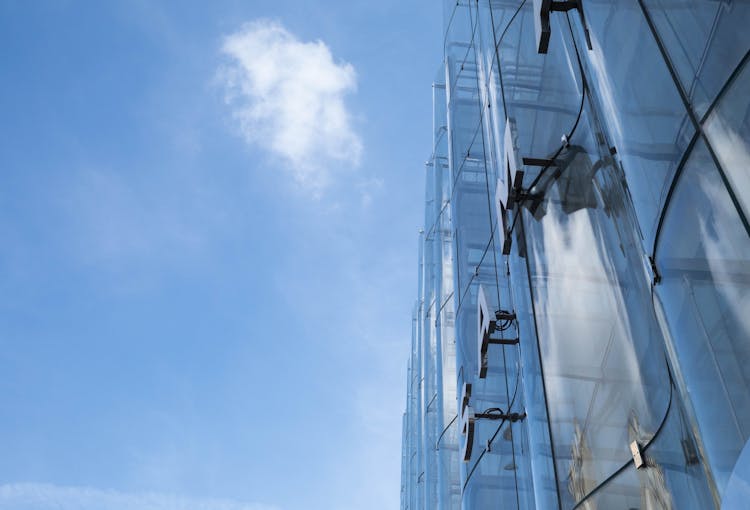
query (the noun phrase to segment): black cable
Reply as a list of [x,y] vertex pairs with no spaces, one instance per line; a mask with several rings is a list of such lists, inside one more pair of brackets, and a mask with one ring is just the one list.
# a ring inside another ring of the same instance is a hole
[[[508,29],[527,0],[522,0],[522,2],[511,17],[495,47],[495,54],[498,64],[498,71],[500,71],[498,49]],[[480,118],[479,123],[472,137],[472,140],[468,147],[472,147],[476,139],[476,136],[482,124],[484,115],[480,104]],[[453,183],[454,189],[463,168],[464,161],[469,158],[468,153],[457,172]],[[477,22],[473,24],[471,43],[474,43],[476,29],[478,25],[478,19],[479,15],[477,11]],[[505,112],[505,99],[503,89],[502,76],[500,73],[500,82],[504,108]],[[470,47],[467,51],[462,64],[462,70],[470,51]],[[490,4],[490,14],[492,19],[492,8]],[[493,32],[494,37],[494,20],[492,20]],[[494,60],[492,66],[490,69],[490,74],[494,66]],[[454,6],[454,11],[451,17],[451,21],[456,8]],[[451,95],[453,92],[453,87],[451,87]],[[457,84],[458,77],[456,77],[456,82]],[[458,7],[458,1],[456,5]]]
[[[497,41],[494,48],[495,59],[490,68],[488,75],[491,75],[492,71],[494,68],[495,62],[497,62],[498,74],[504,113],[507,119],[507,111],[502,74],[499,55],[499,48],[510,26],[513,22],[523,6],[524,6],[527,0],[522,0],[522,1],[506,25],[499,39],[494,39]],[[491,2],[490,4],[490,16],[493,29],[493,38],[495,35],[495,27]]]
[[492,199],[490,191],[488,165],[486,155],[486,146],[484,136],[484,130],[482,130],[482,148],[484,163],[484,169],[489,222],[491,226],[491,240],[493,248],[492,252],[493,256],[493,263],[495,278],[497,303],[500,307],[500,289],[497,261],[497,246],[496,246],[494,233],[496,229],[496,224],[493,217],[492,204]]
[[[488,167],[486,157],[486,144],[484,138],[484,131],[482,131],[482,139],[486,189],[489,220],[491,227],[490,240],[480,261],[479,268],[483,261],[489,246],[493,246],[494,269],[498,306],[500,305],[499,280],[497,261],[497,248],[495,242],[495,233],[498,223],[494,221],[492,210],[492,201],[490,193]],[[508,419],[504,417],[467,476],[462,489],[462,494],[465,490],[467,485],[480,462],[491,446],[497,435]],[[509,22],[495,47],[495,53],[497,58],[497,49],[509,27],[525,2],[523,0]],[[515,401],[519,385],[519,371],[517,367],[516,382],[513,396],[508,407],[508,414]],[[505,349],[503,349],[503,355],[505,378],[506,396],[510,397],[509,387],[507,379],[507,363],[505,359]],[[480,116],[478,130],[483,125],[484,117],[484,108],[479,104]],[[499,326],[501,331],[510,327],[509,320]],[[517,473],[513,473],[516,486],[516,493],[518,498],[518,484]],[[513,461],[515,464],[515,445],[511,443]],[[492,408],[484,412],[496,411],[502,413],[501,408]],[[467,290],[473,281],[474,274],[467,285]],[[480,87],[479,79],[477,75],[477,86]],[[479,17],[478,6],[477,6],[477,21]],[[493,10],[490,5],[490,13]],[[504,108],[505,101],[503,96]],[[477,137],[475,132],[474,139]]]
[[520,207],[528,200],[533,189],[554,163],[556,159],[560,154],[569,144],[580,122],[582,115],[587,95],[588,88],[585,77],[583,66],[568,14],[566,11],[566,16],[571,34],[571,38],[573,43],[582,83],[581,101],[576,119],[572,127],[565,137],[566,141],[561,145],[545,165],[528,187],[529,194],[517,201],[518,210],[514,217],[508,233],[509,236],[514,230],[518,218],[521,214]]
[[[457,318],[465,299],[466,295],[470,289],[471,285],[478,274],[479,267],[481,266],[488,251],[494,237],[496,224],[492,230],[490,238],[481,257],[478,265],[466,284],[463,292],[459,296],[459,301],[455,311],[455,315]],[[468,359],[464,350],[463,342],[457,342],[461,351],[463,356]]]
[[[499,275],[497,259],[497,248],[494,233],[499,222],[494,218],[489,180],[489,173],[486,155],[486,145],[483,130],[482,137],[488,215],[492,233],[491,237],[493,248],[493,265],[496,287],[497,307],[501,306]],[[498,49],[506,33],[526,1],[522,1],[507,24],[500,38],[495,44],[495,55],[498,62],[498,67],[504,111],[506,108],[502,75],[499,64]],[[514,391],[514,396],[510,399],[510,391],[508,382],[506,350],[503,345],[503,366],[506,397],[512,401],[508,407],[508,414],[512,413],[511,408],[514,402],[518,388],[518,379]],[[485,452],[489,449],[506,420],[504,418],[485,448]],[[517,506],[520,506],[519,497],[518,474],[516,469],[513,476],[516,490]],[[511,441],[511,451],[514,465],[516,461],[515,450],[515,444]],[[507,330],[511,324],[507,323],[500,326],[501,331]],[[481,86],[477,74],[477,88]],[[485,110],[480,103],[480,112]],[[479,15],[477,4],[477,20]],[[492,14],[491,3],[489,7]],[[519,372],[517,368],[517,377]]]
[[452,290],[445,299],[441,305],[441,306],[437,312],[437,315],[439,315],[452,297],[453,297],[454,293],[454,291]]
[[[486,246],[478,265],[466,286],[456,311],[457,315],[468,291],[482,264],[491,245],[495,245],[494,235],[497,227],[497,222],[493,221],[486,156],[486,152],[483,150],[485,177],[491,233],[490,239]],[[513,14],[500,37],[495,45],[495,59],[498,67],[504,111],[507,117],[507,107],[505,97],[504,86],[499,59],[499,48],[509,28],[524,5],[526,0],[523,0]],[[576,51],[582,82],[581,102],[575,122],[567,137],[568,141],[576,130],[581,118],[586,96],[586,88],[582,64],[576,46]],[[494,441],[507,420],[504,417],[470,471],[463,485],[462,492],[464,492],[469,481],[484,456]],[[509,414],[515,402],[520,384],[519,380],[520,370],[516,367],[516,382],[512,398],[508,407]],[[470,148],[460,166],[453,181],[453,191],[451,199],[455,193],[456,184],[470,155]],[[472,137],[469,147],[473,147],[479,130],[483,124],[484,116],[482,107],[480,104],[480,117],[478,125]],[[495,272],[496,288],[498,295],[498,305],[500,304],[499,287],[499,279],[496,254],[497,246],[492,252],[495,259],[494,268]],[[536,185],[551,165],[548,165],[542,169],[530,188]],[[507,330],[511,325],[512,321],[506,320],[499,325],[498,329],[502,331]],[[476,21],[473,23],[471,44],[474,42],[479,15],[477,11]],[[555,160],[567,145],[562,145],[551,159]],[[471,45],[467,50],[461,68],[462,72],[471,49]],[[502,413],[502,408],[490,408],[484,412],[488,413],[494,411]],[[490,6],[490,14],[492,18],[493,36],[495,28],[491,4]],[[507,363],[505,363],[506,369],[506,392],[509,396],[507,381]],[[446,207],[445,204],[437,216],[441,216]],[[486,146],[483,133],[483,147]],[[431,232],[436,225],[437,220],[430,230]],[[517,219],[517,215],[514,219],[513,227]],[[513,457],[515,463],[515,453]],[[503,354],[505,359],[505,350]]]
[[[462,488],[462,495],[464,494],[466,487],[483,456],[489,451],[487,446],[491,447],[495,439],[506,422],[507,418],[503,418],[501,422],[496,429],[496,430],[487,443],[487,445],[478,458],[467,476]],[[515,402],[520,382],[519,381],[520,370],[517,366],[516,373],[516,381],[513,398],[512,399],[508,406],[508,413],[509,415]],[[513,461],[515,464],[515,455],[513,455]],[[487,411],[494,409],[501,409],[499,408],[491,408]]]
[[[494,48],[495,56],[498,64],[498,68],[501,90],[501,96],[503,100],[504,111],[507,118],[507,112],[505,106],[505,99],[504,92],[501,69],[500,69],[498,49],[510,26],[526,2],[526,0],[522,0],[518,7],[508,22]],[[473,146],[478,130],[482,123],[484,109],[480,106],[480,121],[478,127],[473,136],[469,147]],[[475,37],[476,28],[478,25],[478,20],[479,14],[477,11],[477,21],[473,26],[473,31],[471,41],[473,44]],[[490,3],[490,12],[493,31],[493,38],[495,34],[494,19],[492,13],[492,7]],[[463,166],[463,161],[454,181],[454,188]],[[462,71],[470,50],[468,48],[462,64]],[[490,75],[494,67],[495,61],[493,61],[490,70]],[[451,88],[451,95],[454,89]]]
[[455,188],[462,171],[464,167],[465,162],[470,158],[471,150],[473,146],[480,129],[482,125],[483,114],[483,110],[484,109],[480,108],[480,119],[476,129],[475,130],[470,143],[466,154],[457,172],[453,181],[453,192],[451,198],[453,197],[453,193],[455,193]]
[[[487,452],[487,451],[486,447],[482,452],[469,473],[462,487],[462,497],[464,493],[465,494],[466,487],[471,478],[473,474],[483,457]],[[504,419],[502,423],[501,421],[500,427],[505,421]]]
[[454,417],[444,429],[436,442],[435,451],[439,450],[439,445],[442,438],[447,431],[456,420],[458,418],[458,414],[457,413]]
[[[456,77],[455,83],[453,85],[450,90],[450,95],[452,98],[455,88],[458,83],[458,78],[463,71],[468,58],[469,54],[474,46],[474,43],[476,34],[476,30],[479,23],[478,20],[478,11],[476,20],[472,19],[471,14],[471,8],[470,4],[466,6],[470,7],[469,8],[470,24],[472,25],[472,30],[471,37],[468,44],[466,52],[461,62],[460,71]],[[447,37],[447,30],[446,35]]]
[[[496,322],[495,329],[499,331],[505,331],[510,328],[514,321],[513,319],[506,319]],[[501,309],[496,312],[497,313],[508,315],[511,313],[505,309]]]
[[457,0],[454,6],[450,16],[445,30],[444,41],[444,54],[445,52],[445,47],[447,43],[448,34],[450,30],[453,20],[455,14],[458,6],[459,6],[460,0]]
[[[647,443],[640,450],[645,453],[659,436],[670,414],[675,383],[674,379],[666,354],[665,355],[665,362],[669,383],[669,398],[667,408],[663,417],[659,425],[654,433]],[[631,465],[631,460],[624,464],[588,493],[574,506],[572,510],[576,510],[588,500],[592,496]],[[652,286],[652,301],[653,299],[653,284]]]
[[503,414],[504,412],[501,408],[497,407],[491,407],[493,408],[488,408],[484,410],[482,414],[486,414],[495,413]]
[[[669,381],[669,398],[667,408],[663,417],[656,431],[645,445],[640,449],[644,454],[659,436],[670,414],[673,397],[674,382],[671,370],[665,355],[665,360]],[[575,510],[582,506],[587,500],[610,482],[631,465],[633,461],[629,460],[583,497],[571,510]]]
[[479,263],[476,267],[474,272],[469,280],[466,285],[460,299],[459,304],[455,312],[457,317],[466,295],[474,278],[478,275],[478,271],[482,264],[486,255],[489,250],[489,248],[492,244],[492,240],[494,235],[497,224],[495,224],[492,230],[491,235],[480,259]]

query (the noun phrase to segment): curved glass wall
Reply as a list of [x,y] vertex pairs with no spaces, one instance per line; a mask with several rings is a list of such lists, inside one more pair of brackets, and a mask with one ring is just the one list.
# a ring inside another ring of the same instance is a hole
[[[679,509],[728,508],[746,498],[750,469],[750,324],[742,311],[750,309],[750,241],[748,220],[750,180],[750,35],[732,30],[748,7],[738,2],[672,2],[665,0],[585,0],[582,7],[592,46],[588,50],[583,19],[572,2],[557,2],[549,15],[551,37],[546,55],[537,53],[535,24],[541,2],[518,0],[445,0],[445,86],[435,86],[435,148],[426,173],[425,231],[420,241],[420,298],[416,306],[402,462],[402,508],[417,510],[437,508]],[[495,331],[507,344],[490,344],[481,370],[477,340],[479,295],[488,302],[489,312],[515,311],[507,330]],[[509,153],[524,171],[516,205],[498,212],[495,188],[510,171]],[[472,386],[469,404],[478,415],[469,442],[457,398],[466,383]],[[511,412],[524,413],[516,422],[496,417]],[[473,446],[466,460],[461,448]]]
[[750,150],[750,93],[750,66],[747,59],[736,78],[731,83],[729,88],[724,97],[720,98],[718,105],[710,114],[705,124],[705,133],[719,162],[724,170],[737,199],[745,216],[750,216]]
[[713,507],[711,495],[706,486],[703,469],[692,452],[691,436],[687,421],[675,406],[670,406],[657,434],[642,450],[643,465],[637,469],[632,461],[622,465],[620,469],[593,492],[573,508],[589,510],[626,509],[657,510],[677,510],[686,508],[705,509]]
[[[449,2],[445,46],[448,104],[449,148],[452,177],[451,216],[454,226],[454,237],[457,383],[460,389],[464,383],[472,384],[471,405],[477,414],[496,410],[517,412],[524,410],[524,395],[519,372],[519,347],[512,345],[497,345],[489,348],[486,377],[479,377],[477,345],[477,313],[479,288],[484,289],[492,310],[513,309],[504,263],[499,248],[494,200],[496,168],[493,163],[496,125],[488,106],[491,101],[486,84],[488,72],[480,52],[482,38],[491,37],[493,27],[487,15],[490,7],[476,2],[458,3]],[[528,453],[528,438],[523,423],[483,418],[476,421],[471,456],[461,469],[463,508],[482,508],[502,501],[506,508],[528,508],[534,506]]]
[[[494,177],[508,172],[505,159],[506,143],[506,119],[511,128],[511,141],[518,157],[549,158],[560,148],[562,136],[570,131],[576,121],[581,102],[582,88],[579,71],[566,56],[566,47],[559,28],[554,34],[549,57],[536,53],[532,2],[490,2],[485,16],[479,18],[489,22],[490,27],[481,32],[485,38],[478,44],[477,59],[480,64],[481,82],[480,90],[484,90],[483,110],[487,112],[489,119],[486,137],[492,149],[489,162]],[[557,481],[553,459],[548,416],[532,307],[527,288],[521,289],[516,277],[509,290],[517,316],[521,343],[518,350],[523,372],[522,384],[526,395],[525,406],[528,417],[522,428],[528,435],[534,498],[538,508],[553,508],[558,506]],[[525,271],[525,266],[514,256],[507,260],[513,267],[513,276],[518,271]],[[526,182],[533,181],[540,169],[527,169]],[[513,237],[517,251],[522,242],[520,226]]]
[[723,497],[722,504],[722,509],[729,510],[740,509],[744,507],[750,498],[750,443],[746,443],[727,484]]
[[445,86],[438,82],[433,85],[434,118],[433,153],[426,166],[425,207],[425,230],[420,234],[418,299],[413,310],[412,343],[408,371],[406,412],[403,419],[402,476],[401,507],[405,509],[441,508],[446,510],[461,508],[460,496],[457,423],[456,418],[456,365],[454,328],[452,235],[450,209],[450,168],[448,162],[448,148],[445,103]]
[[[652,247],[658,217],[674,173],[695,131],[638,3],[633,0],[584,1],[584,7],[594,50],[585,53],[584,63],[597,106],[626,176],[647,248]],[[578,19],[572,19],[578,30],[578,40],[583,41]]]
[[721,495],[734,468],[738,457],[750,435],[750,314],[750,238],[704,143],[699,141],[688,160],[675,188],[658,241],[656,260],[663,279],[655,290],[671,337],[673,350],[680,380],[690,398],[707,459]]
[[571,141],[571,147],[580,147],[557,178],[547,184],[543,201],[536,213],[526,212],[524,218],[532,291],[540,337],[556,463],[564,509],[570,508],[626,463],[633,462],[629,444],[634,440],[646,442],[653,436],[667,408],[669,399],[669,377],[662,353],[662,342],[650,304],[650,290],[643,272],[641,248],[630,203],[622,186],[621,171],[613,162],[606,148],[596,143],[597,138],[586,117]]
[[698,116],[703,116],[735,68],[743,58],[750,46],[750,33],[747,29],[747,22],[750,17],[750,3],[742,0],[708,1],[642,0],[654,23],[660,39],[677,74],[681,85]]

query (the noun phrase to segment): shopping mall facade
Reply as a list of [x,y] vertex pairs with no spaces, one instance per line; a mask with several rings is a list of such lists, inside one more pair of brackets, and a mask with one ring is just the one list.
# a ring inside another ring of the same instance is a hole
[[598,0],[564,1],[448,0],[444,6],[444,61],[433,87],[433,152],[427,164],[424,229],[419,236],[419,296],[414,307],[403,431],[401,509],[750,509],[750,139],[750,2],[726,0]]

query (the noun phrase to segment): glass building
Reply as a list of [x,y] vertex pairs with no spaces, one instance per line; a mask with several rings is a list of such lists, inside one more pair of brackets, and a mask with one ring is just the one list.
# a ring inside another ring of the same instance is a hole
[[403,432],[401,509],[750,509],[750,82],[750,2],[727,0],[448,0],[444,6],[444,61],[433,87],[433,152],[427,164],[424,230],[420,233],[418,298],[414,306]]

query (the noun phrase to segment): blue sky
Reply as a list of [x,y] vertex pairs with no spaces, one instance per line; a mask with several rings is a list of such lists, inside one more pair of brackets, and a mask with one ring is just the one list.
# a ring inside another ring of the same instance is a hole
[[0,171],[0,293],[0,510],[205,510],[384,509],[398,505],[401,421],[412,302],[416,293],[416,231],[421,223],[423,164],[431,149],[431,83],[440,59],[440,6],[430,3],[350,1],[80,2],[59,0],[44,2],[0,1]]

